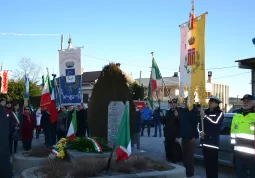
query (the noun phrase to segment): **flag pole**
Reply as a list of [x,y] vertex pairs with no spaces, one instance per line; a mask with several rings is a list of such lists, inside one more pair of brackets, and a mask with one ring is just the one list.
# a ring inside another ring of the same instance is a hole
[[[158,101],[159,109],[160,107],[160,100],[158,96],[158,87],[156,90],[156,96]],[[151,52],[152,57],[152,61],[154,58],[154,52]],[[151,76],[152,74],[152,68],[151,70]],[[153,96],[152,98],[152,103],[153,101]],[[161,75],[161,74],[160,73],[160,75]],[[161,77],[162,79],[162,76]]]
[[112,150],[108,159],[107,166],[106,168],[107,174],[110,174],[110,170],[111,162],[113,155],[114,149],[115,151],[116,143],[114,143]]
[[[168,93],[169,99],[171,100],[170,92],[169,92],[168,88],[167,88],[162,75],[160,71],[159,71],[162,81],[163,84]],[[154,56],[154,52],[151,52],[152,58],[153,60]]]

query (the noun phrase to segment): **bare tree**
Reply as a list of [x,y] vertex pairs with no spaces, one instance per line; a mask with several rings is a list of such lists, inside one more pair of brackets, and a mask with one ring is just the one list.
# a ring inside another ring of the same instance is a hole
[[38,80],[38,78],[41,73],[42,67],[34,62],[29,58],[21,58],[19,61],[18,67],[19,68],[14,71],[13,76],[14,80],[19,80],[24,79],[25,76],[31,79],[30,80],[30,81],[35,82],[39,81]]

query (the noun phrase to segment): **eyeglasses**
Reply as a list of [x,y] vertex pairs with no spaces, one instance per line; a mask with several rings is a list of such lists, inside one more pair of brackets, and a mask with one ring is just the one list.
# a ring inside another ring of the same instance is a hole
[[25,108],[25,110],[29,110],[31,109]]

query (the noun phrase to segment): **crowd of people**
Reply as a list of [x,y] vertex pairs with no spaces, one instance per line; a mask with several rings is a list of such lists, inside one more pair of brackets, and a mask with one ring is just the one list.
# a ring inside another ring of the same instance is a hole
[[[136,120],[135,133],[132,139],[132,147],[136,143],[138,150],[140,147],[140,136],[144,136],[144,128],[147,127],[147,133],[150,137],[150,125],[153,123],[155,127],[154,137],[157,137],[158,130],[161,138],[161,125],[163,125],[163,131],[165,139],[165,150],[167,162],[168,161],[173,163],[182,162],[186,170],[186,177],[193,177],[195,173],[194,166],[194,156],[197,139],[198,139],[203,150],[204,164],[207,178],[218,178],[218,164],[219,144],[220,132],[224,117],[224,114],[219,106],[222,101],[214,95],[209,98],[209,103],[208,108],[202,108],[200,104],[196,104],[190,108],[188,106],[188,97],[179,106],[178,99],[172,99],[169,103],[169,108],[164,116],[158,105],[153,112],[148,103],[141,112],[137,107],[136,112]],[[233,144],[234,162],[237,178],[255,178],[255,150],[254,146],[255,114],[255,98],[251,95],[247,94],[240,100],[243,102],[243,106],[237,114],[233,117],[231,128],[231,144]]]
[[7,101],[3,98],[0,98],[0,137],[1,141],[0,148],[0,164],[1,168],[0,173],[0,177],[7,178],[12,178],[12,167],[10,161],[10,157],[13,153],[17,153],[19,141],[20,143],[21,141],[24,151],[29,151],[32,146],[32,142],[33,138],[39,139],[39,136],[42,130],[44,135],[45,142],[45,146],[52,149],[56,142],[62,138],[66,137],[72,118],[73,112],[76,112],[77,128],[76,137],[84,137],[89,136],[89,130],[88,123],[87,119],[88,111],[87,107],[82,103],[75,108],[74,106],[67,106],[69,107],[62,106],[58,113],[59,118],[56,122],[52,123],[50,119],[50,113],[45,110],[38,109],[34,110],[32,106],[24,106],[23,109],[20,109],[19,104],[11,101]]
[[50,114],[46,111],[48,110],[42,110],[44,111],[39,110],[39,114],[41,111],[40,128],[40,129],[44,129],[43,130],[45,141],[45,145],[48,147],[52,148],[56,143],[59,140],[66,137],[72,118],[73,113],[76,109],[76,112],[77,128],[76,137],[84,137],[89,136],[88,117],[88,109],[83,103],[81,104],[76,106],[76,108],[75,107],[70,105],[66,108],[65,106],[61,106],[59,113],[59,118],[56,122],[52,123],[50,119]]

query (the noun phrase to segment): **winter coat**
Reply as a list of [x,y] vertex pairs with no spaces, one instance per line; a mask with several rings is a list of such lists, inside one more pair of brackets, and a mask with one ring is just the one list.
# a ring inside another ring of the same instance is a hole
[[0,147],[0,168],[1,166],[0,173],[0,177],[3,178],[11,178],[12,176],[12,168],[9,159],[10,150],[9,149],[9,144],[10,126],[10,120],[7,116],[6,109],[1,106],[0,107],[0,138],[1,142]]
[[10,108],[6,108],[7,118],[8,118],[10,123],[8,124],[10,124],[9,133],[11,136],[15,131],[15,127],[17,126],[17,122],[16,122],[13,114],[13,110]]
[[142,111],[142,119],[145,120],[151,120],[152,118],[152,110],[150,108],[146,108],[146,106]]
[[35,124],[35,120],[34,115],[30,114],[27,114],[29,115],[23,113],[22,115],[23,123],[21,128],[22,140],[24,141],[28,141],[32,140],[33,136],[33,131],[35,127],[34,128]]
[[154,110],[153,117],[153,119],[156,123],[160,123],[161,121],[161,115],[160,117],[161,110],[159,109],[155,109],[157,110]]
[[[207,109],[205,112],[205,116],[203,119],[204,127],[204,131],[206,135],[205,134],[204,139],[200,139],[201,144],[204,145],[202,144],[213,146],[214,148],[218,148],[219,146],[219,140],[221,127],[224,116],[223,112],[221,111],[219,107],[218,107],[212,111],[209,110],[211,109]],[[200,132],[202,131],[201,120],[199,126],[199,130]]]
[[169,109],[171,110],[167,110],[166,114],[163,118],[164,130],[164,137],[168,138],[169,139],[174,139],[179,138],[180,130],[179,112],[179,111],[177,108],[176,110],[178,114],[177,118],[174,113],[176,111],[173,109]]
[[81,111],[76,111],[77,126],[77,130],[76,135],[78,137],[85,137],[86,126],[87,116],[87,111],[84,109],[79,110]]
[[200,115],[198,110],[196,109],[198,108],[193,108],[190,112],[188,108],[181,108],[179,109],[180,117],[180,137],[184,139],[188,139],[197,138],[199,137],[199,134],[197,128],[198,123],[200,120]]
[[41,119],[40,127],[42,128],[42,129],[46,131],[47,130],[49,130],[51,122],[50,121],[50,115],[47,111],[43,110],[45,111],[41,111],[41,116],[42,114]]
[[141,113],[139,109],[136,109],[136,113],[135,128],[135,133],[140,133],[141,129],[142,118],[141,117]]
[[67,112],[67,111],[63,112],[60,112],[59,114],[59,118],[57,122],[57,131],[60,132],[67,132],[66,127]]

